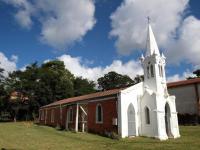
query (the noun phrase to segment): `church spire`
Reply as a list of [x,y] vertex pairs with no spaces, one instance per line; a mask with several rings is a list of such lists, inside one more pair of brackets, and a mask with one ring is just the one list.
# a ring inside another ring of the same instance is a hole
[[147,46],[146,44],[147,48],[146,46],[147,49],[146,56],[149,56],[155,54],[160,55],[160,54],[156,41],[150,24],[150,19],[148,16],[148,25],[147,40]]

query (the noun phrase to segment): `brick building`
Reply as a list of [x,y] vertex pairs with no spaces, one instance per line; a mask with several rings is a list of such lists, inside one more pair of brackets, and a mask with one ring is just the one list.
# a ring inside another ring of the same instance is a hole
[[117,124],[116,120],[117,116],[117,97],[120,91],[120,89],[113,89],[115,90],[110,90],[102,92],[99,92],[82,96],[70,98],[55,102],[40,108],[40,123],[43,124],[55,127],[59,125],[68,130],[83,131],[87,131],[101,134],[105,134],[105,132],[116,132],[117,134]]

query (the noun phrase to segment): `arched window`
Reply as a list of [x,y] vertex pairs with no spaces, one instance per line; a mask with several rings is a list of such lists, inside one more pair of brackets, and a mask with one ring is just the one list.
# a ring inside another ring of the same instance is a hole
[[161,65],[158,65],[159,69],[159,75],[161,78]]
[[147,67],[147,78],[151,77],[150,76],[150,70],[148,65]]
[[161,66],[160,65],[161,69],[161,77],[163,77],[163,67]]
[[52,109],[51,112],[51,122],[54,122],[54,109]]
[[98,104],[96,107],[96,123],[103,123],[103,110],[101,104]]
[[151,77],[154,77],[154,69],[152,64],[150,67],[151,73]]
[[68,120],[69,122],[73,122],[73,110],[71,106],[68,111]]
[[145,120],[146,124],[150,124],[150,115],[149,108],[147,107],[145,107]]

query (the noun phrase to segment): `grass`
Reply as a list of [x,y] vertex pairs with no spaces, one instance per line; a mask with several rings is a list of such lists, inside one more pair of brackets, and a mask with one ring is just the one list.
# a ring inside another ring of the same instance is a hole
[[155,139],[149,138],[139,137],[128,139],[114,140],[96,135],[91,134],[87,133],[75,133],[63,131],[58,131],[55,129],[50,127],[40,126],[34,124],[30,122],[20,122],[16,123],[0,123],[0,149],[13,150],[95,150],[93,149],[100,150],[127,150],[131,149],[144,150],[200,150],[200,126],[181,126],[180,128],[181,134],[181,138],[175,140],[171,139],[166,141],[160,141]]

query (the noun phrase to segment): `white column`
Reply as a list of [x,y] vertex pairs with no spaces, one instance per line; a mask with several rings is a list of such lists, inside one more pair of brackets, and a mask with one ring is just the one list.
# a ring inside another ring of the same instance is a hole
[[79,104],[77,102],[76,111],[76,118],[75,127],[75,131],[78,132],[78,120],[79,108]]
[[85,123],[82,123],[82,132],[86,131],[85,130]]

